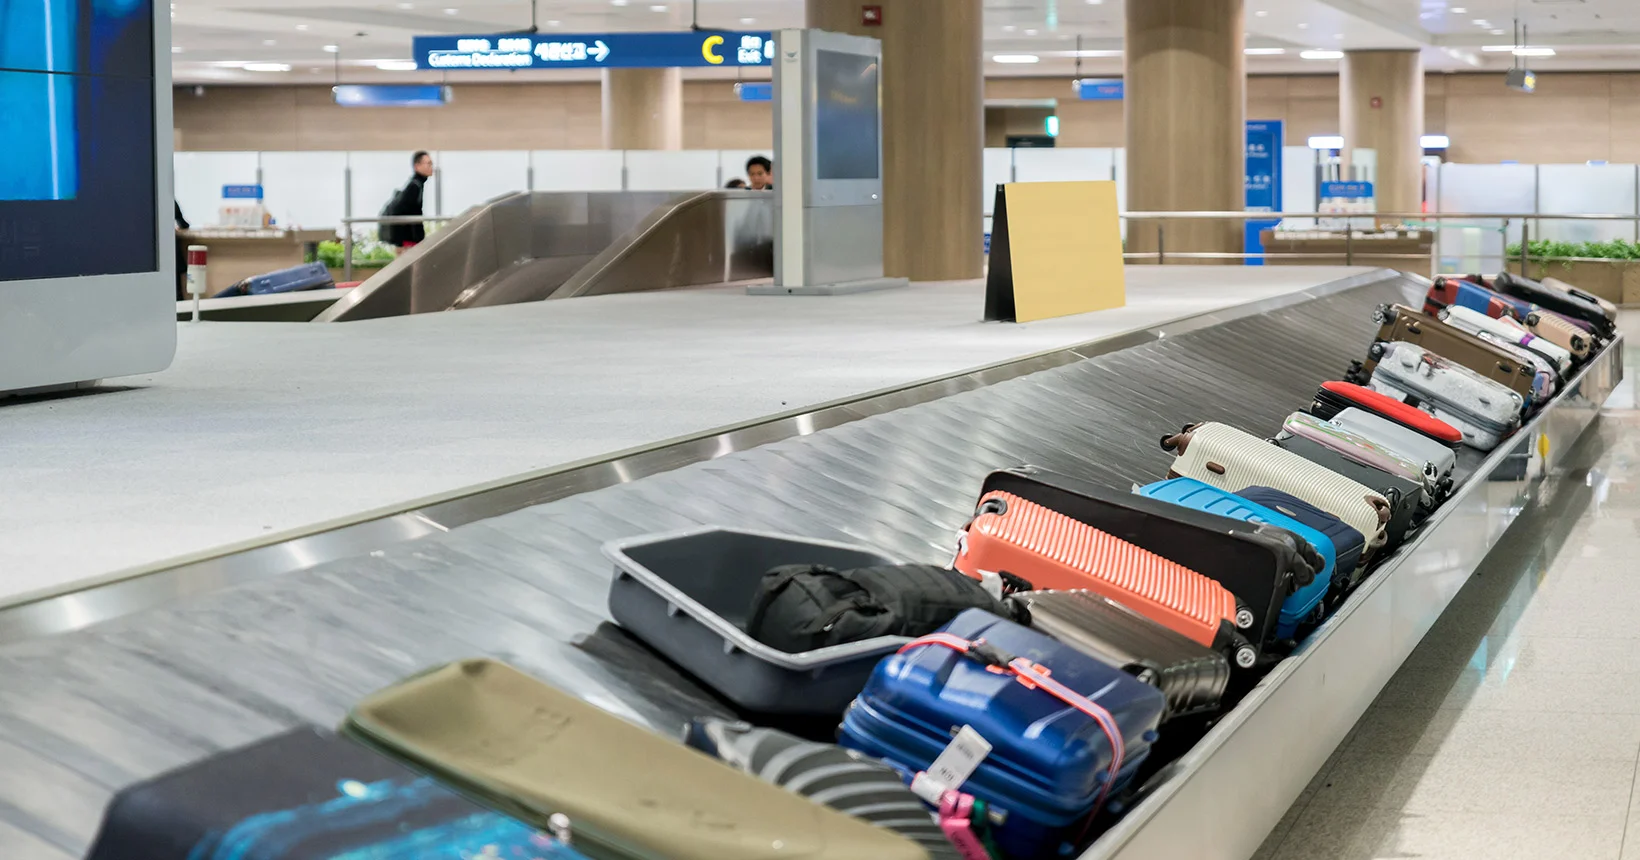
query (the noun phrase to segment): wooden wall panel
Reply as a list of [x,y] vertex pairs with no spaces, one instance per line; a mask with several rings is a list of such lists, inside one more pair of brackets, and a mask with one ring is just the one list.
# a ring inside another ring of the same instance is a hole
[[1500,76],[1495,75],[1453,75],[1447,80],[1446,133],[1452,138],[1448,159],[1457,162],[1490,163],[1511,160],[1527,163],[1574,163],[1594,159],[1607,159],[1611,151],[1612,88],[1609,74],[1551,74],[1540,77],[1537,92],[1528,94],[1506,88]]

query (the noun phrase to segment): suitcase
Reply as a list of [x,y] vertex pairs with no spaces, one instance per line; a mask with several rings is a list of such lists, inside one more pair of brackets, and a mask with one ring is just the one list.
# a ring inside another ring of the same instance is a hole
[[1403,541],[1424,501],[1424,488],[1422,484],[1353,460],[1326,446],[1303,437],[1290,437],[1276,440],[1275,445],[1301,458],[1369,488],[1389,502],[1391,513],[1385,528],[1385,551],[1393,549]]
[[1511,317],[1493,319],[1472,312],[1465,308],[1457,308],[1452,311],[1453,319],[1459,319],[1459,327],[1469,326],[1490,331],[1502,338],[1539,356],[1551,364],[1557,377],[1563,379],[1574,369],[1574,356],[1570,351],[1532,333],[1522,322]]
[[326,266],[321,261],[300,265],[248,278],[218,293],[215,297],[275,294],[319,289],[334,288],[335,284]]
[[[991,472],[981,486],[981,501],[995,493],[1006,493],[1178,564],[1223,585],[1251,615],[1251,624],[1238,624],[1241,634],[1258,648],[1287,638],[1278,634],[1282,610],[1295,593],[1313,587],[1325,559],[1300,538],[1276,526],[1231,519],[1103,487],[1078,479],[1027,466]],[[1141,607],[1147,598],[1136,593],[1152,582],[1086,586],[1151,618]],[[1039,589],[1084,588],[1079,571],[1073,580],[1033,583]],[[1062,536],[1053,532],[1036,546],[1055,546]],[[1031,552],[1025,561],[1041,566],[1043,559]],[[1033,577],[1017,569],[1008,570],[1030,581]],[[1205,646],[1211,640],[1193,639]]]
[[329,860],[337,857],[406,860],[461,860],[483,856],[539,858],[543,860],[585,860],[565,842],[500,813],[486,810],[431,779],[322,729],[303,727],[199,761],[119,791],[110,803],[87,860]]
[[1544,277],[1540,281],[1545,287],[1591,300],[1601,308],[1608,319],[1615,323],[1619,308],[1617,304],[1593,294],[1582,291],[1568,283],[1552,277]]
[[1329,589],[1330,595],[1335,587],[1340,594],[1344,586],[1359,579],[1365,562],[1366,539],[1361,533],[1331,513],[1289,494],[1268,487],[1252,486],[1237,491],[1238,496],[1287,516],[1316,530],[1330,539],[1335,553],[1334,586]]
[[1363,386],[1341,381],[1327,381],[1319,387],[1310,409],[1311,414],[1329,421],[1345,409],[1357,408],[1398,424],[1449,447],[1455,448],[1462,444],[1462,433],[1456,428],[1423,411]]
[[1399,452],[1412,461],[1430,463],[1436,476],[1434,502],[1438,503],[1450,495],[1455,480],[1456,456],[1452,447],[1374,413],[1355,407],[1351,407],[1341,411],[1328,422],[1373,440],[1386,447]]
[[1495,290],[1531,303],[1540,307],[1589,324],[1601,335],[1610,335],[1615,329],[1615,313],[1609,314],[1596,297],[1575,289],[1565,290],[1553,288],[1519,275],[1503,272],[1496,276],[1491,283]]
[[1439,318],[1446,324],[1503,348],[1524,363],[1529,363],[1536,369],[1537,379],[1533,393],[1534,402],[1543,403],[1552,397],[1563,375],[1563,369],[1554,357],[1543,351],[1543,347],[1563,357],[1569,365],[1570,354],[1510,324],[1462,308],[1443,311]]
[[846,713],[838,734],[840,745],[925,773],[948,747],[966,747],[969,732],[952,732],[965,726],[991,746],[970,775],[955,788],[972,795],[1006,817],[993,831],[1003,855],[1021,860],[1067,856],[1107,799],[1119,799],[1148,754],[1166,704],[1161,691],[1045,635],[976,609],[961,614],[941,633],[919,639],[881,662]]
[[664,860],[766,860],[773,855],[849,860],[862,857],[926,860],[926,852],[905,838],[815,804],[630,723],[497,661],[469,660],[438,667],[368,697],[351,709],[343,730],[359,741],[428,773],[468,795],[531,823],[545,823],[558,813],[570,817],[578,850],[598,858]]
[[1250,668],[1257,663],[1258,645],[1248,639],[1255,622],[1254,612],[1228,589],[1203,574],[1050,509],[1003,491],[984,494],[976,514],[961,534],[954,567],[977,579],[988,573],[1010,573],[1031,581],[1036,588],[1058,590],[1089,589],[1123,603],[1146,617],[1202,645],[1223,652],[1241,668]]
[[1522,318],[1531,310],[1530,304],[1495,292],[1484,286],[1456,276],[1438,276],[1426,294],[1423,307],[1424,314],[1433,316],[1450,307],[1465,307],[1493,318],[1511,317]]
[[1167,702],[1162,721],[1217,710],[1230,677],[1229,665],[1222,655],[1142,616],[1121,604],[1087,590],[1067,591],[1044,591],[1023,592],[1015,598],[1030,610],[1030,627],[1110,666],[1114,666],[1159,689]]
[[1416,461],[1368,437],[1336,424],[1302,412],[1295,412],[1288,417],[1276,438],[1302,437],[1332,450],[1351,460],[1403,478],[1421,486],[1425,503],[1432,506],[1439,495],[1440,475],[1434,463],[1428,460]]
[[[1474,274],[1442,276],[1448,280],[1465,282],[1472,287],[1485,290],[1485,294],[1509,306],[1512,317],[1525,322],[1530,314],[1541,312],[1552,322],[1550,331],[1534,332],[1571,351],[1576,355],[1586,352],[1589,347],[1588,341],[1595,328],[1593,324],[1550,311],[1546,311],[1533,303],[1498,291],[1493,286],[1493,279]],[[1464,299],[1458,303],[1479,311],[1486,311],[1485,299],[1471,289],[1465,288],[1459,295]],[[1569,341],[1572,334],[1580,335],[1584,345],[1575,346]],[[1425,312],[1434,315],[1436,311],[1430,309],[1430,302],[1427,296]],[[1567,336],[1565,342],[1554,335],[1563,331]]]
[[1187,426],[1182,432],[1162,438],[1162,448],[1177,455],[1167,477],[1190,477],[1234,493],[1251,486],[1277,488],[1334,515],[1363,535],[1367,542],[1366,555],[1384,543],[1392,504],[1378,492],[1240,430],[1223,424],[1211,422]]
[[1232,493],[1190,478],[1177,478],[1149,484],[1136,490],[1140,495],[1188,508],[1247,522],[1264,523],[1287,530],[1314,548],[1322,558],[1322,565],[1310,585],[1294,591],[1280,607],[1276,635],[1282,639],[1291,639],[1299,625],[1311,617],[1320,606],[1336,574],[1336,548],[1328,536],[1292,517],[1270,509]]
[[1501,347],[1459,330],[1403,305],[1380,305],[1373,316],[1381,325],[1376,340],[1369,349],[1366,361],[1353,363],[1346,380],[1364,385],[1380,360],[1387,343],[1404,342],[1413,343],[1456,364],[1467,367],[1485,377],[1504,384],[1529,401],[1538,385],[1536,368],[1524,363]]
[[1579,360],[1587,357],[1593,346],[1591,334],[1560,315],[1538,309],[1534,309],[1523,318],[1524,326],[1534,334],[1565,349]]
[[896,832],[920,845],[932,860],[962,860],[922,800],[909,789],[901,769],[833,744],[809,741],[775,729],[757,727],[747,722],[697,717],[683,727],[683,743],[753,776],[868,823]]
[[1372,389],[1419,407],[1459,429],[1467,446],[1484,451],[1491,450],[1518,427],[1524,402],[1519,394],[1496,382],[1410,343],[1389,344],[1370,381]]

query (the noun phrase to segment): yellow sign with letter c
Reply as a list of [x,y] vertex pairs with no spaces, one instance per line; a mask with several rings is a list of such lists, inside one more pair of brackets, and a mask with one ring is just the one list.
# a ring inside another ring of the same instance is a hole
[[710,35],[703,42],[701,50],[704,59],[709,63],[715,65],[723,63],[724,59],[720,54],[716,53],[714,49],[722,45],[725,40],[721,35]]

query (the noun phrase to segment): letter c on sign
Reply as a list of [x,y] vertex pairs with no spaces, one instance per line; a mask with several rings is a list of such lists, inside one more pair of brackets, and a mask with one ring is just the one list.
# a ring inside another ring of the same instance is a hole
[[720,55],[713,50],[724,43],[724,38],[720,35],[713,35],[706,38],[702,45],[701,51],[704,58],[708,63],[715,65],[723,63],[724,58]]

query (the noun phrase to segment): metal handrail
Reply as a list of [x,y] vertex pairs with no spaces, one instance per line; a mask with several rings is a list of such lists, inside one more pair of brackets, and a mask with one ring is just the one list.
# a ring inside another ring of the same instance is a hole
[[395,216],[369,216],[349,217],[341,219],[344,249],[343,282],[352,281],[353,275],[353,257],[354,243],[352,225],[356,223],[407,224],[442,222],[453,220],[454,216],[432,215],[397,215]]

